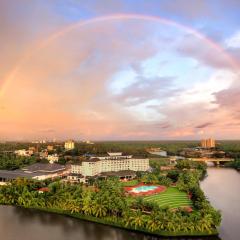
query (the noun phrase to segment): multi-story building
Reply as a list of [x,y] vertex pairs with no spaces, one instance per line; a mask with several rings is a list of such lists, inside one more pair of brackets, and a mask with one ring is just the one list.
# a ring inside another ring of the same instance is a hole
[[89,176],[95,176],[108,172],[118,172],[127,170],[138,171],[145,171],[149,170],[149,159],[145,158],[134,158],[130,155],[122,155],[122,153],[108,153],[108,156],[93,157],[87,160],[82,161],[80,164],[75,164],[71,165],[71,172],[76,174],[80,174],[84,176],[84,177]]
[[216,144],[215,145],[215,140],[211,138],[207,139],[205,139],[201,140],[201,147],[204,148],[215,148]]
[[66,150],[70,150],[74,149],[75,145],[74,141],[73,140],[70,140],[66,141],[64,145],[65,149]]

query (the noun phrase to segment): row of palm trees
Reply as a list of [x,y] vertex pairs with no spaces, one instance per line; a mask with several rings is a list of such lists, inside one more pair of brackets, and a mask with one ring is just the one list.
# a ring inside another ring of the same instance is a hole
[[117,179],[98,181],[95,187],[89,187],[78,185],[70,185],[57,182],[49,185],[50,192],[40,193],[36,190],[36,183],[30,180],[14,180],[11,185],[3,186],[0,189],[0,204],[9,204],[37,208],[52,209],[69,213],[93,217],[103,220],[107,222],[130,228],[158,233],[164,231],[177,233],[178,232],[190,233],[197,232],[213,232],[220,223],[221,218],[219,213],[211,207],[207,201],[203,201],[204,204],[198,210],[191,213],[182,210],[174,211],[170,209],[163,209],[153,204],[146,203],[140,199],[136,199],[126,196],[121,185]]

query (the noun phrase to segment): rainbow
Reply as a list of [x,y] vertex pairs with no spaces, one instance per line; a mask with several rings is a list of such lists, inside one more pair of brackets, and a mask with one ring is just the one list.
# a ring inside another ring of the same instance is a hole
[[145,15],[137,14],[115,14],[111,15],[107,15],[94,18],[86,20],[82,20],[65,27],[47,37],[47,38],[40,41],[32,48],[23,55],[20,60],[16,65],[11,71],[3,82],[3,84],[0,90],[0,97],[3,96],[10,82],[14,81],[18,72],[24,64],[30,60],[32,56],[34,56],[39,51],[48,45],[55,40],[65,35],[78,28],[91,24],[109,21],[137,20],[152,21],[158,22],[170,26],[175,27],[195,36],[196,37],[202,40],[214,49],[216,50],[224,56],[226,60],[229,64],[235,71],[239,70],[239,65],[237,61],[230,55],[217,43],[208,38],[201,33],[189,27],[171,20],[170,20],[156,16]]

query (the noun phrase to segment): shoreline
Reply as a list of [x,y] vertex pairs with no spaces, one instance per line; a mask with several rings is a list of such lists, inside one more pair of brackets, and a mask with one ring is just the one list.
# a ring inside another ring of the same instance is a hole
[[16,205],[0,205],[3,206],[9,206],[16,207],[24,209],[28,209],[38,211],[44,212],[52,214],[57,214],[69,217],[99,224],[103,225],[117,228],[129,231],[147,234],[149,235],[161,237],[199,237],[218,237],[219,233],[219,232],[216,228],[216,231],[211,233],[205,232],[194,232],[190,233],[182,232],[165,232],[167,231],[151,232],[147,231],[144,229],[127,227],[115,222],[110,222],[104,219],[99,218],[87,215],[83,215],[78,213],[71,213],[63,210],[46,208],[25,207]]

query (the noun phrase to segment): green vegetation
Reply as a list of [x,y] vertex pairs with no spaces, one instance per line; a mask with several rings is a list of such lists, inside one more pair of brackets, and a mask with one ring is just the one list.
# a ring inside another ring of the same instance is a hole
[[[37,182],[32,180],[18,179],[5,186],[0,186],[0,204],[10,204],[30,208],[35,208],[64,214],[101,223],[145,232],[149,232],[160,235],[176,236],[185,235],[207,235],[216,234],[221,221],[221,214],[213,208],[205,197],[199,186],[199,180],[202,175],[202,166],[198,165],[194,165],[194,169],[191,165],[191,170],[185,169],[178,169],[174,172],[170,171],[168,175],[162,175],[158,168],[154,169],[152,173],[138,173],[138,178],[128,183],[132,185],[138,182],[143,181],[150,183],[156,183],[164,185],[170,185],[175,179],[177,187],[170,187],[163,193],[146,197],[132,197],[125,194],[123,186],[126,184],[120,182],[115,178],[110,178],[106,180],[100,180],[94,181],[92,186],[87,186],[79,184],[73,185],[57,181],[52,183],[46,182]],[[48,187],[49,191],[41,193],[36,190],[42,187]],[[191,206],[193,211],[189,212],[181,206]],[[187,198],[189,194],[192,196],[191,200]]]
[[[57,152],[62,153],[61,164],[65,163],[64,155],[69,154],[73,156],[90,153],[93,154],[102,154],[111,151],[119,151],[137,156],[147,157],[151,157],[150,165],[153,171],[149,173],[137,172],[137,178],[129,182],[120,182],[116,179],[112,178],[105,180],[97,180],[91,179],[88,186],[79,184],[72,185],[58,181],[51,183],[49,181],[41,182],[23,179],[18,179],[5,186],[0,186],[0,204],[10,204],[20,206],[27,208],[34,208],[73,216],[79,218],[120,227],[167,236],[196,235],[209,235],[217,233],[217,228],[221,222],[221,214],[212,207],[199,186],[199,181],[206,175],[206,163],[201,163],[193,162],[186,160],[179,161],[174,170],[169,170],[161,171],[159,167],[169,165],[169,158],[154,157],[145,151],[146,148],[153,147],[159,147],[167,151],[171,155],[176,155],[183,147],[193,147],[198,145],[198,142],[184,141],[186,142],[150,141],[141,141],[137,142],[98,142],[92,145],[77,142],[75,151],[64,153],[62,146],[57,145]],[[164,193],[145,197],[135,197],[127,196],[124,190],[124,186],[133,186],[140,182],[163,185],[168,187]],[[0,154],[0,169],[16,169],[25,165],[33,163],[38,160],[34,157],[27,158],[10,155]],[[5,150],[13,150],[23,148],[28,148],[31,144],[27,143],[21,144],[13,143],[9,144],[0,144],[0,151]],[[48,187],[50,191],[41,193],[36,190],[42,187]],[[184,206],[190,206],[193,210],[191,213],[181,208]],[[39,147],[46,148],[46,144]],[[172,187],[173,183],[177,187]],[[187,198],[191,195],[191,199]]]
[[181,207],[192,207],[192,203],[185,191],[183,192],[179,191],[178,188],[174,187],[169,187],[165,192],[158,194],[145,197],[144,196],[144,201],[157,203],[159,207],[180,208]]
[[[157,203],[145,201],[137,198],[133,201],[130,201],[124,192],[120,182],[116,179],[103,180],[96,182],[94,186],[90,187],[79,185],[71,185],[58,182],[52,183],[48,186],[50,191],[49,192],[39,193],[36,189],[46,186],[43,182],[37,182],[24,179],[19,179],[12,182],[11,185],[0,187],[0,203],[21,206],[28,208],[34,208],[61,213],[74,216],[80,218],[121,227],[125,227],[131,229],[163,235],[205,235],[216,234],[216,228],[220,223],[220,216],[218,212],[214,210],[206,200],[205,204],[199,207],[198,211],[189,213],[181,209],[173,211],[169,208],[164,208]],[[173,188],[170,189],[168,194],[173,194]]]
[[1,154],[0,157],[0,169],[3,170],[13,170],[18,169],[26,165],[28,165],[32,164],[36,162],[36,158],[34,156],[32,157],[26,157],[18,156],[11,154]]
[[230,167],[234,168],[238,170],[240,170],[240,158],[235,159],[233,162],[229,162],[225,164],[226,167]]
[[129,181],[125,182],[123,182],[120,184],[124,187],[130,187],[138,184],[140,182],[136,179],[134,180]]
[[166,166],[170,164],[169,158],[165,157],[158,158],[154,157],[155,158],[150,158],[150,162],[149,162],[151,167],[156,168],[160,168],[162,166]]

